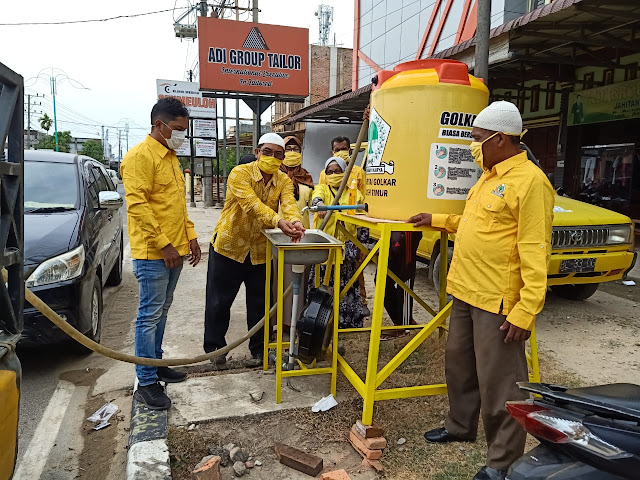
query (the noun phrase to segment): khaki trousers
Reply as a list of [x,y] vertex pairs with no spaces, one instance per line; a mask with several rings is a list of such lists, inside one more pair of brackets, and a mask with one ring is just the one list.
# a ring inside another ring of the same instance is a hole
[[445,368],[450,410],[444,426],[453,437],[471,440],[476,438],[479,417],[481,413],[488,446],[486,465],[499,470],[505,470],[524,453],[526,433],[519,423],[509,415],[505,407],[505,401],[526,399],[529,395],[517,387],[516,382],[528,380],[528,370],[523,343],[504,343],[506,332],[499,329],[506,317],[485,311],[454,298],[446,347]]

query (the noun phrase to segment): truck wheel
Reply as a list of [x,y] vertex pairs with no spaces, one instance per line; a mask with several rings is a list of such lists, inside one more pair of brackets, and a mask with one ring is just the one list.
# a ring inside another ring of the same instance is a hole
[[[432,265],[430,265],[430,269],[431,277],[436,293],[438,293],[439,289],[440,281],[440,250],[438,246],[435,249],[434,255],[432,255]],[[447,272],[450,266],[453,254],[453,247],[448,247],[448,255]],[[447,297],[447,302],[451,301],[452,296],[448,294]]]
[[563,298],[576,301],[582,301],[592,296],[597,290],[600,285],[596,283],[594,284],[561,285],[551,286],[551,289],[554,293]]

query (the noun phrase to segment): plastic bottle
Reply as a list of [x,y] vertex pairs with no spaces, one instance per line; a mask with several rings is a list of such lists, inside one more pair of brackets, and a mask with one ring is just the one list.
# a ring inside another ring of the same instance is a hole
[[[358,186],[358,180],[355,178],[353,178],[350,183],[349,186],[349,205],[356,205]],[[349,210],[347,211],[348,215],[355,215],[356,210]]]

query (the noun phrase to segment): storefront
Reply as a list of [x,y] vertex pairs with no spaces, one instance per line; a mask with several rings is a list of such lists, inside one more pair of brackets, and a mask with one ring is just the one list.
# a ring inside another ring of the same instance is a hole
[[567,150],[564,172],[564,184],[569,195],[580,200],[622,213],[634,219],[640,218],[640,95],[640,80],[634,80],[583,91],[573,92],[569,97],[567,125],[568,125]]

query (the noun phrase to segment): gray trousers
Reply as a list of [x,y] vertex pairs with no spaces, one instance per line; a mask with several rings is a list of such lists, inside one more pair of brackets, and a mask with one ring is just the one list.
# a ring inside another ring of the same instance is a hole
[[517,387],[516,382],[528,380],[528,370],[523,342],[503,343],[507,332],[499,330],[506,317],[485,311],[454,298],[446,347],[445,368],[450,410],[444,426],[452,436],[472,440],[476,438],[479,416],[481,414],[488,446],[486,465],[504,471],[524,453],[526,433],[519,423],[509,415],[505,407],[505,401],[526,399],[529,395]]

